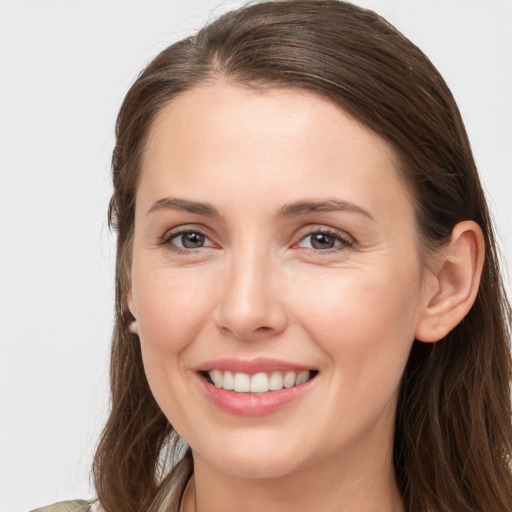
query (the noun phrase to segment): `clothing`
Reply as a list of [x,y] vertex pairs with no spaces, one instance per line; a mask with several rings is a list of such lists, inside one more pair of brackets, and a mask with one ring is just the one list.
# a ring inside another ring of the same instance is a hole
[[92,501],[76,500],[71,501],[67,501],[56,503],[52,505],[45,507],[36,509],[30,512],[98,512],[101,510],[96,503]]
[[[181,497],[192,473],[192,468],[191,455],[180,460],[174,467],[161,484],[161,488],[155,499],[158,504],[158,510],[164,510],[168,512],[179,512],[181,505]],[[104,510],[97,500],[92,500],[88,501],[82,500],[73,500],[69,501],[59,502],[49,506],[33,510],[30,512],[104,512]]]

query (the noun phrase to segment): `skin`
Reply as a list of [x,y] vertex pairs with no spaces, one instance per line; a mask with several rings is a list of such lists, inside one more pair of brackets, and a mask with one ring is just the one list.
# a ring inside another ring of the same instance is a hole
[[[163,109],[151,128],[137,194],[131,289],[127,303],[137,322],[146,372],[154,396],[173,426],[193,449],[195,472],[183,500],[183,510],[215,511],[292,511],[394,512],[403,510],[392,470],[392,437],[398,385],[415,335],[425,319],[440,282],[424,265],[415,230],[415,216],[411,198],[396,170],[394,154],[386,142],[350,118],[338,106],[311,93],[294,90],[249,91],[219,81],[185,92]],[[319,371],[308,391],[278,412],[255,418],[240,417],[218,410],[198,385],[197,367],[207,361],[228,357],[250,360],[262,356],[298,363]],[[297,212],[288,216],[278,216],[284,206],[300,201],[324,201],[334,199],[346,202],[351,208],[332,211]],[[217,210],[220,217],[152,206],[166,197],[207,203]],[[205,234],[205,245],[194,250],[178,247],[184,239],[175,235],[176,228]],[[313,247],[311,234],[327,231],[334,237],[335,246],[329,250]]]

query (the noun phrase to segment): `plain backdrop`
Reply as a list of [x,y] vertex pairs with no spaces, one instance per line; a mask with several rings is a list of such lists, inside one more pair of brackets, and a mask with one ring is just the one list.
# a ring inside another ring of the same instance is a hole
[[[198,0],[0,0],[0,471],[0,507],[2,511],[21,512],[63,499],[93,497],[89,479],[89,468],[94,447],[108,408],[107,372],[110,333],[113,323],[114,240],[105,223],[110,189],[109,163],[115,117],[125,92],[143,66],[160,50],[198,28],[209,18],[243,3],[239,1]],[[378,10],[424,50],[445,77],[461,108],[500,234],[502,250],[512,261],[512,0],[363,0],[355,2]]]

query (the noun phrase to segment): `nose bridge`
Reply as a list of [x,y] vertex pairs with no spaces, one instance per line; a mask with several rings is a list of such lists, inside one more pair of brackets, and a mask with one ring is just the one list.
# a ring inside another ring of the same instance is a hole
[[278,287],[279,273],[278,266],[268,247],[255,241],[232,250],[228,260],[221,302],[219,306],[218,324],[221,329],[243,339],[266,336],[274,336],[282,332],[286,324],[286,317]]

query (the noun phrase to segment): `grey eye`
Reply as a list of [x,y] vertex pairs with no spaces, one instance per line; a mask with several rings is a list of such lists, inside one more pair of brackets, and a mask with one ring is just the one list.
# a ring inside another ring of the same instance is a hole
[[317,230],[309,233],[300,240],[298,247],[310,249],[320,252],[332,250],[341,250],[344,248],[351,246],[351,241],[340,234],[324,230]]
[[309,235],[311,246],[315,249],[320,250],[333,248],[336,244],[337,239],[333,236],[326,233],[316,233]]
[[183,248],[192,249],[203,247],[205,244],[205,236],[198,232],[187,232],[185,233],[181,233],[171,240],[173,244]]

